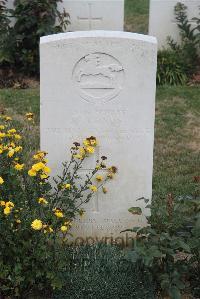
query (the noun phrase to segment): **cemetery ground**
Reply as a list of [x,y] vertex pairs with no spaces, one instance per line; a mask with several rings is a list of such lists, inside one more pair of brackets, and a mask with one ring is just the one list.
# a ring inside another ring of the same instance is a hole
[[[191,194],[194,192],[195,184],[195,177],[199,175],[199,167],[200,155],[199,151],[200,137],[200,103],[199,99],[200,87],[194,86],[166,86],[157,88],[156,111],[155,145],[154,152],[154,163],[153,192],[156,197],[161,197],[166,196],[169,192],[177,196]],[[25,113],[30,111],[35,114],[35,131],[33,135],[34,139],[34,146],[33,151],[39,148],[39,88],[22,90],[18,89],[4,89],[0,90],[0,110],[6,109],[7,113],[13,116],[19,122],[23,124]]]

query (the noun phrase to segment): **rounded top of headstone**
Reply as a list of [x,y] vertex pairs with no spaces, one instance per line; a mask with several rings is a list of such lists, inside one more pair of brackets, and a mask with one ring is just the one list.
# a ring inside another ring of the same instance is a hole
[[49,35],[40,38],[40,44],[50,43],[51,42],[63,40],[81,38],[116,38],[137,40],[140,41],[155,44],[157,44],[157,40],[156,38],[152,36],[134,33],[129,32],[115,31],[93,30],[95,31],[81,31],[62,33]]

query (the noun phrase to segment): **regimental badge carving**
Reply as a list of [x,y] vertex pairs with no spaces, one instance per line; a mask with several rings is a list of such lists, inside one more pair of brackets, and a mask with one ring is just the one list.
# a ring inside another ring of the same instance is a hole
[[119,94],[123,87],[124,79],[124,68],[118,60],[112,56],[104,53],[93,53],[85,56],[78,61],[75,66],[73,72],[73,80],[76,87],[79,92],[80,96],[87,101],[91,103],[102,103],[107,102],[114,98]]

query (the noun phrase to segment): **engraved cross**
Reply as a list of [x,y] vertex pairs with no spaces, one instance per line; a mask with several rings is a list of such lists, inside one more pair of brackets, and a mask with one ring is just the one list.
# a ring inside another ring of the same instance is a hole
[[92,12],[92,3],[88,3],[88,17],[79,17],[78,15],[78,20],[81,21],[87,21],[88,23],[89,30],[92,30],[93,29],[92,26],[94,22],[102,21],[102,17],[93,17]]
[[[95,169],[97,162],[95,161],[100,160],[100,151],[98,145],[95,149],[95,153],[90,157],[86,160],[84,162],[83,167],[80,171],[79,169],[80,176],[82,174],[86,175],[89,172]],[[94,199],[90,201],[92,201],[92,212],[99,212],[99,191],[97,191],[94,195]],[[105,170],[101,170],[101,173],[99,172],[100,175],[103,172],[105,172]],[[95,182],[94,184],[98,186],[99,183]]]

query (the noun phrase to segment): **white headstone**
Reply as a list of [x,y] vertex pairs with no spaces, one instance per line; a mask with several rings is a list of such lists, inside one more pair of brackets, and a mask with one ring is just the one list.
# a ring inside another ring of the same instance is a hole
[[82,219],[78,219],[74,228],[74,235],[80,237],[120,237],[120,230],[144,224],[144,218],[140,216],[133,216],[127,211],[130,207],[141,205],[144,213],[146,213],[143,202],[135,202],[139,197],[151,198],[152,186],[155,96],[156,82],[157,43],[155,38],[148,36],[130,33],[103,31],[90,31],[59,34],[41,38],[40,52],[41,63],[41,148],[49,152],[48,158],[54,174],[61,173],[61,161],[68,159],[67,154],[73,142],[82,140],[91,135],[96,136],[100,144],[95,157],[88,160],[91,166],[85,168],[94,168],[96,158],[106,155],[110,164],[118,167],[119,171],[115,179],[108,185],[109,191],[106,195],[100,192],[86,207],[86,216]]
[[150,4],[149,25],[149,34],[156,37],[158,41],[158,48],[167,47],[167,37],[170,36],[176,41],[180,41],[179,31],[174,14],[174,8],[178,1],[184,4],[188,7],[188,18],[191,22],[192,26],[194,22],[191,18],[198,17],[199,13],[200,0],[150,0]]
[[93,30],[114,30],[123,31],[124,21],[124,0],[64,0],[57,5],[60,11],[64,10],[70,14],[70,20],[71,24],[67,26],[67,31]]

